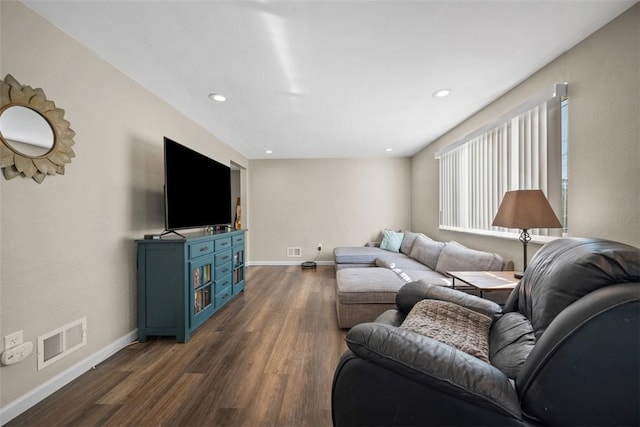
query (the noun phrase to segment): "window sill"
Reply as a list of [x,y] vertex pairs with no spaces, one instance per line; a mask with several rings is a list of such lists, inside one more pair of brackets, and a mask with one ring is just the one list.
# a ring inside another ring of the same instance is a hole
[[[458,232],[460,233],[477,235],[486,236],[519,241],[520,231],[509,232],[486,230],[479,230],[456,227],[443,226],[439,226],[439,230]],[[539,244],[544,244],[562,237],[567,237],[566,232],[561,236],[536,235],[529,231],[531,235],[531,239],[530,243]]]

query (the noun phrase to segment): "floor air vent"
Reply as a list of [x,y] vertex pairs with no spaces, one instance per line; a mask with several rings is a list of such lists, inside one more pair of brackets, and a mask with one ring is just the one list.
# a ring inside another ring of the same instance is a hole
[[55,330],[38,337],[38,345],[37,349],[38,363],[38,371],[46,367],[76,350],[86,345],[87,340],[86,327],[86,318],[83,318],[67,324]]
[[301,248],[299,247],[288,247],[287,250],[287,256],[290,257],[301,257]]

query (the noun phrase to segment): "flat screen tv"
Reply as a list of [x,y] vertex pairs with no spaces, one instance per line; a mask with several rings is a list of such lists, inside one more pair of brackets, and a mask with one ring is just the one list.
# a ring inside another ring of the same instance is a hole
[[165,213],[165,229],[169,231],[179,229],[226,225],[231,223],[231,182],[230,167],[216,161],[165,137],[164,142],[164,191]]

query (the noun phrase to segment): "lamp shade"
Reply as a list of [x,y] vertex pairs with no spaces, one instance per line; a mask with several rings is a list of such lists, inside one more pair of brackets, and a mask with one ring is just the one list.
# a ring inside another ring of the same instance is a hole
[[509,228],[527,229],[540,228],[558,228],[563,227],[555,214],[543,192],[539,190],[518,190],[506,192],[496,215],[491,225]]

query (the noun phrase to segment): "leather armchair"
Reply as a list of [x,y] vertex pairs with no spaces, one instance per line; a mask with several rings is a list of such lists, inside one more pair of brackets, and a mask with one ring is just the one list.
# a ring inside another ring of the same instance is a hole
[[[534,257],[523,277],[502,308],[495,303],[455,290],[418,282],[409,283],[399,290],[396,300],[397,309],[384,312],[375,322],[356,325],[346,335],[348,349],[342,357],[335,372],[332,393],[332,418],[335,425],[640,425],[640,250],[624,244],[597,239],[558,239],[543,246]],[[421,334],[399,327],[415,303],[426,298],[450,301],[490,316],[492,320],[489,335],[489,363]]]

